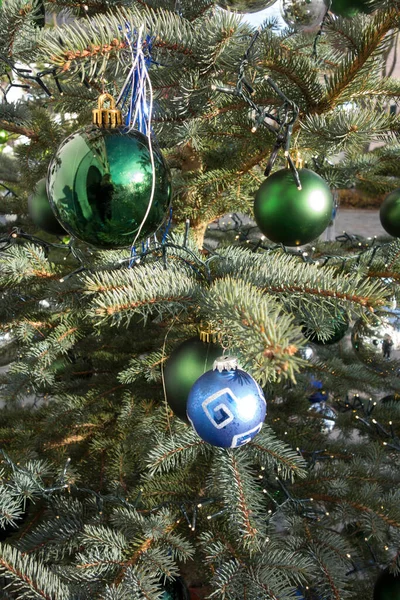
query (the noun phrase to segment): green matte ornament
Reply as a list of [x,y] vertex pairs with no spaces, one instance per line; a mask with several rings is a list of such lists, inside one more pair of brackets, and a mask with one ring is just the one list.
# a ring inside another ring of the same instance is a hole
[[28,209],[32,220],[37,227],[46,232],[53,235],[63,235],[66,233],[64,229],[57,220],[51,207],[48,198],[46,190],[46,179],[41,179],[36,185],[33,192],[28,199]]
[[380,208],[380,219],[382,226],[388,234],[394,237],[400,237],[400,187],[386,196]]
[[189,393],[196,380],[208,370],[212,369],[214,361],[223,354],[223,349],[218,343],[209,343],[201,341],[199,337],[194,337],[179,345],[171,354],[165,365],[164,372],[164,378],[167,400],[170,407],[176,416],[188,423],[189,422],[186,415],[186,406]]
[[48,193],[51,205],[58,219],[69,233],[87,243],[100,248],[113,249],[131,245],[141,226],[140,239],[147,238],[157,230],[162,224],[171,201],[171,179],[168,167],[160,151],[153,146],[153,154],[155,170],[155,190],[153,200],[149,212],[153,179],[151,156],[147,137],[137,131],[124,132],[121,128],[105,129],[92,125],[69,136],[61,145],[49,166],[48,179]]
[[379,576],[375,584],[373,596],[373,600],[400,600],[400,575],[395,575],[391,573],[387,570],[384,570]]
[[273,5],[277,0],[220,0],[217,5],[225,9],[244,14],[247,13],[253,13],[261,11]]
[[367,13],[371,12],[368,0],[332,0],[331,7],[330,9],[332,13],[343,17],[350,18],[354,16],[358,13]]
[[333,198],[329,185],[318,175],[309,169],[302,169],[298,171],[301,184],[301,191],[297,188],[291,169],[281,169],[268,177],[263,183],[257,192],[254,205],[255,220],[262,233],[271,241],[289,246],[297,246],[309,243],[318,237],[330,223],[334,206]]

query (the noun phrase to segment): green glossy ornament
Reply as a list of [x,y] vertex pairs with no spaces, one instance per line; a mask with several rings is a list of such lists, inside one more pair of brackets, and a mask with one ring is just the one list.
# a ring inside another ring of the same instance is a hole
[[124,132],[119,129],[102,129],[95,126],[90,126],[71,135],[62,143],[49,166],[47,190],[51,205],[58,219],[67,231],[77,238],[96,247],[113,249],[131,245],[141,226],[140,239],[146,238],[155,232],[162,224],[171,201],[171,179],[168,167],[160,151],[153,147],[153,154],[155,169],[155,191],[151,207],[149,211],[153,178],[151,156],[147,137],[138,131]]
[[244,14],[247,13],[253,13],[261,11],[273,5],[277,0],[220,0],[217,5],[227,10]]
[[53,235],[63,235],[66,233],[64,229],[57,220],[51,207],[48,198],[46,190],[46,179],[41,179],[36,185],[33,192],[28,199],[28,209],[32,220],[37,227],[46,232]]
[[298,171],[302,187],[301,191],[297,188],[291,169],[281,169],[268,177],[263,183],[257,192],[254,205],[255,220],[262,233],[271,241],[289,246],[299,246],[310,242],[318,237],[330,223],[334,206],[333,197],[328,185],[320,176],[308,169],[302,169]]
[[331,9],[330,7],[331,12],[335,14],[343,17],[350,18],[354,16],[358,13],[367,13],[371,12],[368,0],[332,0]]
[[[5,143],[8,141],[9,133],[5,130],[0,130],[0,144],[4,144]],[[1,7],[1,3],[0,5]]]
[[375,584],[373,596],[373,600],[400,600],[400,576],[392,574],[388,570],[384,570],[379,576]]
[[380,219],[382,226],[385,230],[388,233],[394,237],[400,237],[400,187],[386,196],[380,208]]
[[203,342],[198,337],[194,337],[181,344],[174,350],[165,364],[164,373],[164,379],[168,404],[176,416],[188,423],[189,422],[186,415],[186,408],[188,396],[191,389],[196,380],[208,370],[212,369],[214,361],[223,354],[223,349],[219,344]]
[[330,321],[332,328],[332,334],[327,338],[323,340],[318,336],[318,332],[309,333],[306,328],[303,328],[303,333],[308,340],[313,343],[319,345],[332,345],[340,341],[345,335],[347,331],[349,326],[349,322],[345,314],[341,313],[333,317]]

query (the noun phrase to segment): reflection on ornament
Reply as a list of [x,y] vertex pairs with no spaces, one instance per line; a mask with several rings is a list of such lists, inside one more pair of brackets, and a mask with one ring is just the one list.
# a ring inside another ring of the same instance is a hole
[[400,600],[400,575],[391,574],[387,568],[379,576],[375,584],[373,596],[373,600]]
[[64,235],[66,232],[57,220],[50,205],[46,189],[46,179],[44,178],[37,183],[33,192],[28,199],[28,208],[30,216],[35,225],[44,231],[52,235]]
[[228,9],[232,11],[245,14],[246,13],[253,13],[261,11],[273,5],[277,0],[219,0],[217,5],[224,9]]
[[309,169],[302,169],[298,171],[302,189],[297,188],[291,169],[281,169],[268,177],[260,187],[255,198],[254,209],[255,220],[262,233],[272,241],[289,246],[299,246],[310,242],[319,236],[330,222],[333,208],[333,198],[329,185],[318,175]]
[[320,26],[328,9],[328,3],[324,0],[282,0],[281,7],[282,17],[289,26],[303,32],[311,32]]
[[5,366],[15,360],[17,356],[17,339],[12,332],[8,331],[9,332],[0,332],[0,366]]
[[171,179],[168,167],[160,151],[153,147],[153,154],[155,169],[155,191],[152,204],[147,216],[153,181],[153,173],[148,139],[138,131],[124,132],[119,129],[101,129],[95,126],[90,126],[71,135],[62,143],[49,166],[48,179],[48,194],[50,202],[58,220],[72,235],[85,242],[101,248],[117,248],[131,245],[144,219],[145,221],[139,237],[145,238],[154,233],[162,224],[171,200]]
[[380,219],[382,226],[388,234],[394,237],[400,237],[400,187],[386,196],[380,208]]
[[301,348],[298,350],[300,356],[303,360],[310,361],[313,359],[314,355],[314,349],[310,346],[305,346]]
[[214,370],[208,371],[197,380],[190,391],[187,406],[187,415],[194,429],[203,440],[215,446],[227,448],[235,448],[243,445],[251,441],[261,429],[266,415],[266,403],[263,392],[255,380],[245,371],[238,369],[237,359],[230,357],[221,357],[214,362]]
[[168,403],[175,415],[188,423],[186,412],[188,396],[193,385],[200,376],[212,368],[214,361],[221,355],[223,351],[222,347],[218,344],[204,342],[197,336],[182,343],[174,350],[165,364],[164,373],[164,378],[167,400]]
[[337,414],[335,410],[328,406],[323,402],[317,402],[310,405],[309,411],[320,414],[324,417],[322,420],[321,431],[324,433],[328,433],[332,432],[335,427],[335,422],[337,418]]
[[358,319],[354,325],[351,338],[353,347],[358,358],[368,367],[382,374],[395,374],[399,372],[400,364],[400,311],[394,310],[381,311],[363,318]]

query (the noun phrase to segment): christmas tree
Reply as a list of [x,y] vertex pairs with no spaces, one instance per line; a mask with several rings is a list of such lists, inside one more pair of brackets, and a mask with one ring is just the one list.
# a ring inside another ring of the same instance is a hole
[[[398,0],[281,2],[287,28],[268,18],[255,30],[241,15],[268,7],[273,2],[189,0],[124,0],[50,1],[4,0],[0,8],[1,128],[0,348],[2,408],[0,426],[0,598],[139,600],[214,598],[223,600],[348,599],[400,600],[400,385],[399,380],[400,316],[396,308],[400,270],[400,225],[397,213],[400,182],[399,116],[389,108],[400,98],[400,81],[383,75],[385,62],[400,27],[400,5]],[[389,237],[371,240],[342,236],[328,244],[317,239],[334,216],[336,191],[353,187],[364,195],[387,197],[380,213]],[[262,233],[257,235],[241,214],[256,220]],[[224,231],[211,234],[216,218]]]

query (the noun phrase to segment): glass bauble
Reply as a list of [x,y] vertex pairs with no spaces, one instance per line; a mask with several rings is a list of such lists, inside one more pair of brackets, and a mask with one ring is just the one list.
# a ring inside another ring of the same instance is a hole
[[349,322],[346,315],[342,312],[332,317],[330,323],[332,327],[332,332],[327,339],[322,339],[320,338],[317,332],[310,333],[306,328],[303,328],[303,333],[308,340],[313,343],[319,345],[332,345],[340,341],[345,335],[347,331],[349,326]]
[[382,374],[394,374],[398,373],[400,366],[400,310],[388,310],[386,311],[379,311],[371,315],[366,316],[357,320],[354,325],[351,338],[353,347],[358,358],[368,367]]
[[17,338],[12,334],[14,333],[7,331],[9,332],[0,332],[0,367],[5,366],[14,361],[17,357]]
[[320,26],[328,9],[328,3],[324,0],[282,0],[281,7],[282,16],[285,22],[291,27],[304,32],[309,32],[313,31]]
[[[148,139],[138,131],[124,132],[118,129],[102,129],[95,126],[90,126],[71,135],[61,144],[49,167],[47,189],[50,202],[57,218],[68,232],[77,238],[91,245],[102,248],[113,248],[126,247],[132,243],[146,215],[151,197],[153,174]],[[140,233],[140,238],[146,238],[157,230],[163,222],[171,200],[171,179],[168,167],[160,151],[153,147],[153,153],[155,168],[155,192],[151,208]]]
[[336,424],[337,414],[335,410],[329,406],[325,404],[322,400],[321,402],[313,402],[310,407],[309,411],[316,413],[322,416],[321,422],[321,431],[324,433],[328,433],[332,432]]
[[36,185],[33,192],[28,199],[28,208],[31,219],[38,228],[52,235],[65,235],[66,231],[57,220],[49,202],[46,189],[46,179],[42,178]]
[[215,446],[227,448],[233,448],[241,446],[251,441],[261,429],[266,415],[266,401],[262,390],[255,380],[246,372],[237,368],[237,362],[235,358],[223,357],[215,361],[213,370],[208,371],[195,382],[189,394],[187,406],[187,415],[194,429],[203,440]]
[[314,357],[314,350],[311,346],[307,345],[308,346],[304,346],[299,349],[298,353],[302,359],[308,362],[312,361]]
[[369,4],[369,0],[332,0],[331,7],[330,9],[332,13],[343,17],[350,18],[354,16],[358,13],[368,13],[372,11]]
[[388,234],[394,237],[400,237],[400,187],[386,196],[380,208],[380,219],[382,226]]
[[253,13],[261,11],[273,5],[277,0],[218,0],[218,6],[224,9],[231,10],[231,11],[245,14],[246,13]]
[[310,242],[318,237],[325,229],[331,220],[333,205],[333,198],[329,185],[318,175],[309,169],[302,169],[298,171],[302,187],[301,191],[297,188],[291,169],[281,169],[268,177],[259,188],[255,199],[254,208],[255,220],[262,233],[273,242],[281,243],[287,246],[299,246]]
[[400,600],[400,575],[395,575],[389,572],[389,570],[384,570],[379,576],[376,582],[374,587],[373,600]]
[[188,422],[186,412],[188,396],[193,385],[200,376],[212,368],[214,361],[221,355],[223,351],[222,347],[218,344],[203,342],[198,336],[190,339],[179,345],[172,353],[166,362],[164,370],[164,378],[167,401],[174,414],[184,421]]

